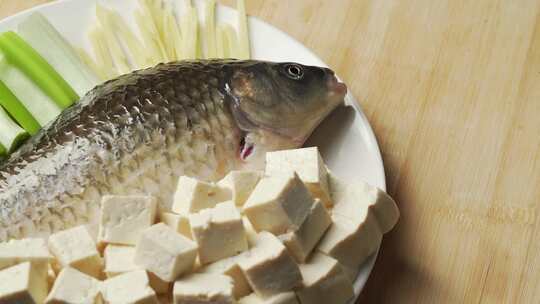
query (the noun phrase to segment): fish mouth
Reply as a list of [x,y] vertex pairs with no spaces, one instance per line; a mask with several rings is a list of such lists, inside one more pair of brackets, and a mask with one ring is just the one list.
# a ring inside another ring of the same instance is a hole
[[333,95],[340,96],[342,99],[346,94],[348,90],[348,89],[345,83],[339,81],[333,72],[332,71],[329,75],[327,82],[327,87],[331,95]]

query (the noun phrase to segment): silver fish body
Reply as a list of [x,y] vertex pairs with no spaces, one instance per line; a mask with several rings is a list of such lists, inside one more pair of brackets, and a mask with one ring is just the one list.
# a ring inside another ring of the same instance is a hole
[[[240,169],[246,164],[239,156],[240,143],[246,132],[239,126],[231,109],[231,80],[236,69],[255,64],[251,62],[218,61],[204,61],[162,64],[150,69],[135,72],[105,83],[97,87],[26,143],[0,167],[0,242],[13,238],[46,236],[56,231],[82,224],[96,227],[101,197],[106,194],[148,194],[157,197],[162,210],[169,210],[179,175],[187,175],[213,181],[217,180],[233,169]],[[257,160],[249,166],[255,168],[263,166],[263,161]]]

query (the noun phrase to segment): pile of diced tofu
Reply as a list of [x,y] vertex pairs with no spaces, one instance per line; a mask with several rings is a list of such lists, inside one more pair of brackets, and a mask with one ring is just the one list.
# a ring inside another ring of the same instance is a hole
[[328,171],[316,147],[267,153],[265,172],[249,171],[233,171],[217,183],[208,183],[184,176],[180,178],[171,211],[157,211],[157,201],[151,196],[103,196],[101,204],[99,235],[93,236],[83,225],[51,235],[48,240],[38,239],[13,240],[0,244],[0,303],[165,303],[188,304],[194,303],[287,304],[345,304],[354,296],[353,284],[361,264],[379,248],[383,234],[391,230],[398,220],[399,212],[393,200],[384,192],[361,181],[344,182]]

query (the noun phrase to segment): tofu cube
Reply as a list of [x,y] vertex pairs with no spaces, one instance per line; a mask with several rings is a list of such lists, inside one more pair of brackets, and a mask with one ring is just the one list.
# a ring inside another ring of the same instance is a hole
[[144,229],[149,227],[154,223],[156,215],[157,202],[155,198],[148,196],[135,195],[133,196],[113,196],[107,195],[102,198],[98,239],[101,242],[129,245],[135,245],[141,233]]
[[70,266],[84,273],[96,278],[99,278],[102,270],[102,261],[96,247],[96,245],[85,227],[80,226],[52,234],[49,239],[49,248],[62,267],[66,267]]
[[236,303],[233,293],[233,283],[231,278],[225,275],[197,273],[182,278],[174,283],[173,292],[174,303],[177,304],[213,303],[218,304],[232,304]]
[[77,270],[70,267],[65,267],[59,274],[55,282],[51,291],[47,297],[45,303],[49,304],[58,303],[86,303],[95,304],[100,303],[101,298],[100,289],[100,281]]
[[372,254],[376,251],[380,244],[382,239],[382,234],[378,225],[374,217],[369,215],[366,209],[365,212],[356,219],[350,219],[337,214],[332,215],[333,223],[326,233],[318,246],[317,250],[326,255],[335,258],[343,265],[350,268],[357,268]]
[[43,303],[47,294],[47,265],[43,263],[39,263],[35,264],[30,262],[26,262],[0,270],[0,303],[12,304],[30,304]]
[[238,206],[243,206],[245,202],[248,198],[261,178],[263,174],[259,171],[230,171],[222,180],[218,182],[218,185],[231,191],[231,197],[233,202]]
[[149,280],[149,283],[153,290],[159,295],[165,294],[168,293],[173,283],[164,281],[151,272],[147,272]]
[[325,206],[331,207],[332,203],[329,193],[327,168],[322,159],[317,147],[310,147],[298,149],[270,152],[266,154],[266,174],[271,175],[278,173],[295,172],[299,175],[300,179],[304,182],[314,197],[321,199]]
[[171,228],[189,239],[193,239],[191,232],[191,228],[189,224],[189,217],[185,215],[168,212],[164,212],[160,214],[160,220]]
[[300,265],[300,269],[302,274],[303,279],[302,286],[296,291],[301,304],[325,304],[329,303],[338,304],[346,304],[354,295],[352,283],[344,272],[337,260],[319,253],[315,253],[306,264]]
[[374,215],[383,234],[389,232],[396,224],[399,218],[400,214],[399,210],[393,199],[385,192],[362,181],[357,181],[347,184],[332,175],[332,184],[342,184],[336,188],[341,189],[336,195],[333,213],[338,214],[345,217],[354,218],[358,217],[359,213],[363,213],[362,209],[368,209],[370,213]]
[[256,242],[257,234],[256,230],[254,228],[249,220],[246,216],[243,216],[242,219],[248,242],[249,247],[252,247],[255,242]]
[[299,304],[295,292],[286,292],[275,295],[268,298],[262,298],[257,295],[253,293],[239,300],[238,304]]
[[297,231],[289,232],[283,235],[279,236],[280,240],[281,240],[298,263],[304,263],[316,245],[323,236],[327,229],[333,223],[330,215],[318,198],[313,205],[307,218]]
[[300,285],[302,279],[300,271],[298,266],[288,252],[284,245],[273,234],[266,232],[260,232],[253,247],[239,260],[239,264],[247,279],[251,287],[258,296],[265,298],[273,296],[277,294],[289,291]]
[[27,261],[35,263],[37,262],[47,264],[52,258],[47,247],[45,240],[37,238],[30,239],[15,240],[11,240],[7,242],[0,243],[0,270]]
[[142,268],[135,264],[135,247],[130,246],[116,245],[109,245],[104,249],[105,272],[108,278],[111,278],[120,274],[137,270],[139,270]]
[[48,264],[47,267],[47,278],[48,290],[50,291],[52,288],[57,277],[56,273],[53,268],[51,264]]
[[140,266],[148,271],[152,272],[161,279],[167,282],[172,282],[179,276],[193,269],[197,253],[197,244],[191,240],[181,235],[163,223],[159,223],[143,231],[136,247],[135,260],[136,265]]
[[241,215],[236,208],[233,201],[217,204],[214,208],[202,210],[198,213],[192,214],[189,217],[192,234],[198,245],[199,249],[199,260],[202,265],[235,255],[248,249],[248,245]]
[[178,214],[190,214],[208,208],[212,208],[217,204],[231,199],[231,194],[229,190],[220,187],[213,183],[204,182],[187,176],[183,176],[179,178],[176,192],[175,193],[173,199],[172,211]]
[[234,288],[233,292],[236,299],[243,297],[251,293],[252,290],[245,276],[240,267],[238,262],[246,253],[223,259],[208,265],[200,269],[199,272],[204,273],[211,273],[225,275],[230,276],[233,280]]
[[290,174],[278,174],[263,177],[260,181],[244,206],[244,213],[248,218],[256,231],[268,231],[276,235],[282,234],[291,231],[297,230],[307,217],[314,200],[305,186],[296,173]]
[[[105,267],[105,272],[108,278],[110,278],[128,272],[130,272],[142,269],[143,268],[135,264],[135,247],[119,245],[108,245],[104,251]],[[168,292],[171,284],[162,280],[154,274],[148,271],[148,276],[150,285],[157,294],[163,294]]]
[[155,304],[159,303],[156,294],[149,284],[149,280],[146,271],[141,270],[122,274],[106,280],[102,284],[102,291],[103,297],[106,303],[112,303]]

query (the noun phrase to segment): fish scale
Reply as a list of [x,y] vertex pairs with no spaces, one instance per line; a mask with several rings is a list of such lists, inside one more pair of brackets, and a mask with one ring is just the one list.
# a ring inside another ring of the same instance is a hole
[[[32,236],[41,236],[76,225],[89,223],[94,230],[98,211],[98,201],[103,194],[128,194],[143,193],[155,195],[159,199],[160,208],[168,210],[172,202],[171,195],[179,176],[185,174],[209,180],[216,180],[236,166],[237,140],[229,141],[240,136],[225,103],[225,95],[221,87],[225,75],[221,70],[221,64],[184,63],[163,65],[147,70],[128,75],[106,83],[96,88],[18,151],[1,167],[0,190],[0,240]],[[29,177],[38,178],[29,183]]]

